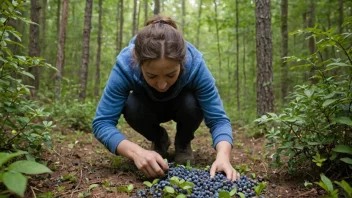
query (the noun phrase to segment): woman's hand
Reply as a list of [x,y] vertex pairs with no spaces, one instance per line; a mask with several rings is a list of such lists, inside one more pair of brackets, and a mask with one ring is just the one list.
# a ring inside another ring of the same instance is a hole
[[164,160],[157,152],[144,149],[136,144],[127,140],[122,140],[124,141],[121,141],[116,150],[118,154],[119,154],[133,160],[138,169],[142,171],[147,177],[151,177],[154,178],[159,176],[163,176],[166,174],[163,172],[168,170],[168,165]]
[[216,159],[212,165],[210,171],[210,175],[212,179],[214,177],[216,172],[220,172],[223,171],[226,175],[228,180],[235,181],[233,180],[238,180],[240,179],[240,175],[232,166],[229,159],[230,154],[231,150],[231,144],[225,141],[221,141],[216,145],[217,155]]

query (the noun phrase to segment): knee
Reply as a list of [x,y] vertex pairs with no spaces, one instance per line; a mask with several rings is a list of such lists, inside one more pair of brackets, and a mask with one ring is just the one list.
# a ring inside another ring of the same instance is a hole
[[203,118],[203,113],[198,101],[194,94],[195,93],[190,92],[184,93],[180,101],[179,100],[178,115],[184,118],[190,119],[194,121],[195,120],[202,120]]

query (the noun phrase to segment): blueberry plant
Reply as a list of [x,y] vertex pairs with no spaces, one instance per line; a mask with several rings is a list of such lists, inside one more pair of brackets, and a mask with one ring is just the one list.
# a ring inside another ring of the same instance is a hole
[[[23,10],[24,1],[20,0],[2,0],[0,4],[0,100],[0,151],[0,183],[4,184],[7,189],[5,191],[3,185],[0,186],[0,195],[5,197],[13,193],[22,197],[26,188],[27,178],[21,174],[37,174],[51,171],[45,167],[35,162],[31,155],[41,151],[43,145],[51,146],[50,136],[49,133],[53,126],[52,122],[44,121],[38,118],[49,115],[33,101],[29,99],[31,86],[25,83],[23,79],[34,79],[33,75],[27,71],[29,67],[36,66],[41,66],[49,68],[54,68],[44,62],[43,58],[17,55],[13,54],[11,47],[15,45],[22,47],[21,40],[21,35],[14,27],[10,26],[10,20],[20,20],[27,23],[33,23],[20,15]],[[20,155],[26,155],[28,160],[17,160]],[[25,150],[29,152],[22,152],[17,150]]]
[[187,167],[180,165],[175,166],[173,163],[169,163],[169,170],[166,176],[160,179],[155,179],[152,183],[148,181],[144,182],[147,187],[146,189],[138,190],[134,197],[175,197],[179,198],[186,197],[198,198],[215,197],[223,198],[232,197],[263,197],[261,194],[266,185],[265,181],[261,183],[256,181],[251,180],[244,175],[237,181],[231,181],[227,179],[224,173],[216,173],[215,178],[210,178],[209,168],[201,169]]
[[[316,53],[303,57],[289,56],[286,61],[296,61],[296,63],[304,63],[291,68],[308,68],[309,71],[315,71],[315,75],[311,77],[313,83],[296,86],[288,98],[290,101],[282,113],[268,113],[255,121],[260,125],[265,126],[266,132],[266,136],[269,141],[268,147],[273,147],[277,150],[274,155],[275,165],[282,165],[282,156],[286,156],[287,162],[291,172],[294,172],[299,167],[310,167],[317,171],[317,175],[321,172],[340,173],[351,178],[352,174],[352,60],[352,32],[347,32],[340,34],[335,33],[334,29],[325,31],[315,28],[309,28],[304,30],[299,30],[293,33],[313,36],[316,40]],[[349,18],[343,25],[348,31],[352,24],[352,18]],[[323,56],[328,52],[334,51],[337,57],[327,58]]]

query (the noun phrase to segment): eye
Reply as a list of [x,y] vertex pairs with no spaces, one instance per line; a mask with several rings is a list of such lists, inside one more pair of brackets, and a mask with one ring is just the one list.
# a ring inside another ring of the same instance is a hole
[[167,77],[172,78],[176,77],[174,76],[176,75],[167,75]]
[[148,75],[146,76],[150,79],[153,79],[157,76],[153,75]]

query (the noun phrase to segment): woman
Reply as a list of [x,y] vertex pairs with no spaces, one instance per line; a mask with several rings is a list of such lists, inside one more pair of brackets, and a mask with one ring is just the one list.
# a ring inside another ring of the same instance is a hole
[[[184,40],[183,36],[177,29],[176,23],[170,18],[158,15],[146,23],[146,25],[118,56],[97,109],[93,124],[94,136],[113,153],[127,157],[133,160],[135,164],[146,176],[151,177],[163,176],[169,165],[163,160],[170,145],[170,140],[166,130],[159,124],[173,119],[177,124],[177,130],[175,138],[175,163],[184,164],[189,160],[194,163],[193,152],[191,148],[191,142],[194,137],[194,133],[199,126],[204,117],[205,123],[210,130],[213,141],[213,145],[217,152],[216,161],[211,165],[210,173],[212,178],[216,171],[223,171],[229,180],[239,179],[239,174],[233,169],[229,158],[233,143],[232,131],[230,122],[224,111],[220,97],[215,86],[215,82],[204,61],[200,52]],[[152,142],[152,150],[147,150],[126,139],[116,127],[121,113],[129,125],[136,131]]]

